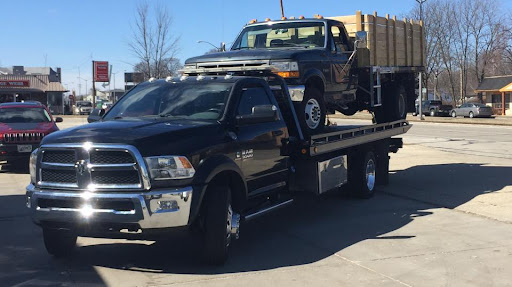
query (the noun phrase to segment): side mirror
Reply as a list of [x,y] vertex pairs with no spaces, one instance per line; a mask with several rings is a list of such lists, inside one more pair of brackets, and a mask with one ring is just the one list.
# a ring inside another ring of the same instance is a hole
[[56,117],[55,120],[56,124],[57,123],[63,122],[63,118],[61,117]]
[[87,119],[88,123],[90,123],[95,122],[100,120],[105,113],[105,111],[104,109],[96,108],[94,109],[93,109]]
[[367,48],[367,39],[368,35],[366,31],[357,31],[355,35],[355,39],[356,49]]
[[251,114],[238,116],[236,119],[237,125],[244,125],[262,123],[271,122],[279,120],[279,115],[276,106],[272,105],[257,105],[259,106],[254,106]]

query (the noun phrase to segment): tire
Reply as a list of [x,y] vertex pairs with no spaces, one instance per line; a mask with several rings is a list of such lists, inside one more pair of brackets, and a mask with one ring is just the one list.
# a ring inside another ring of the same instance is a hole
[[232,214],[231,205],[231,196],[229,187],[211,187],[207,192],[205,200],[204,229],[203,240],[204,238],[204,255],[206,263],[213,265],[220,265],[224,264],[228,256],[228,248],[231,242],[230,221],[230,211]]
[[430,111],[430,116],[433,117],[436,115],[435,111],[436,110],[432,109]]
[[311,135],[317,133],[323,129],[325,125],[326,113],[326,109],[323,94],[317,88],[313,87],[306,88],[304,98],[300,104],[297,113],[298,118],[303,131],[307,135]]
[[62,230],[46,228],[43,228],[43,236],[45,247],[48,253],[56,257],[63,257],[68,256],[72,253],[76,246],[77,235],[71,231],[67,230]]
[[389,86],[385,88],[382,94],[383,100],[383,106],[378,108],[374,112],[375,116],[375,120],[377,124],[405,119],[407,115],[407,97],[405,88],[400,85],[398,86]]
[[469,113],[469,118],[474,118],[474,114],[471,110]]
[[458,117],[457,116],[456,112],[454,111],[451,112],[451,117],[454,118]]
[[367,151],[362,155],[358,155],[352,156],[349,165],[349,184],[351,191],[353,195],[360,198],[367,199],[373,197],[375,193],[376,181],[377,165],[377,161],[375,155],[373,151]]

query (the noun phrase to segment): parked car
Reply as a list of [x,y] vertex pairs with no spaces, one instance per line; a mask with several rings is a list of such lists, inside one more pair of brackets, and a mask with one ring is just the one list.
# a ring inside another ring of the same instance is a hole
[[77,101],[73,109],[74,114],[81,115],[88,114],[86,115],[90,114],[90,113],[92,109],[92,103],[88,101]]
[[104,102],[101,107],[102,109],[107,110],[111,107],[112,107],[113,103],[111,102]]
[[62,118],[58,117],[54,120],[49,110],[43,105],[37,102],[28,102],[22,103],[16,102],[14,103],[6,103],[0,104],[0,162],[7,161],[7,163],[13,163],[17,166],[28,166],[28,162],[31,152],[38,147],[41,140],[49,134],[59,130],[55,122],[62,122]]
[[480,103],[466,103],[454,109],[450,113],[452,117],[462,116],[471,118],[478,117],[491,117],[492,115],[492,108]]
[[[453,106],[449,105],[443,105],[441,100],[427,100],[423,102],[422,103],[422,112],[424,115],[437,116],[449,116],[453,108]],[[416,101],[416,105],[415,103],[416,111],[415,115],[419,114],[419,107],[417,99]]]

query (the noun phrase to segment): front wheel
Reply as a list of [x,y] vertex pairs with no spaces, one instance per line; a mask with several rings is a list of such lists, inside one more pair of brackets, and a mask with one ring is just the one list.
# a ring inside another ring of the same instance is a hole
[[205,204],[204,225],[204,254],[206,262],[213,265],[223,265],[227,259],[228,253],[228,248],[231,243],[232,238],[233,216],[233,211],[231,205],[230,189],[227,187],[220,186],[216,187],[213,187],[207,191]]
[[52,229],[48,228],[43,228],[43,236],[45,247],[48,253],[56,257],[64,257],[70,255],[76,246],[77,239],[77,235],[73,232],[69,230]]
[[452,111],[451,114],[452,117],[455,118],[457,117],[457,115],[455,111]]
[[305,134],[310,135],[322,130],[325,127],[326,111],[323,94],[319,90],[314,87],[306,87],[304,98],[299,106],[298,115],[301,127]]
[[430,111],[430,116],[433,117],[435,116],[435,111],[436,110],[432,109]]

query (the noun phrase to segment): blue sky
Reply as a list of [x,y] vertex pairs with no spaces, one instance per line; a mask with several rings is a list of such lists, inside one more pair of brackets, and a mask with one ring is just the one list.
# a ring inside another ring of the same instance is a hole
[[[7,67],[14,65],[39,66],[62,67],[63,84],[70,89],[78,89],[78,72],[86,80],[89,88],[91,84],[91,60],[104,60],[110,62],[116,75],[116,87],[121,88],[123,84],[123,71],[132,71],[132,66],[137,60],[127,46],[131,33],[130,23],[133,23],[138,0],[89,0],[85,1],[71,0],[64,1],[54,0],[19,0],[15,1],[2,1],[2,34],[0,45],[0,66]],[[274,19],[280,18],[279,0],[214,0],[208,1],[190,0],[186,1],[164,0],[158,2],[167,6],[173,18],[173,32],[180,37],[178,58],[183,62],[187,58],[205,53],[212,46],[196,43],[200,39],[217,44],[223,41],[228,43],[232,42],[243,25],[253,18],[262,20],[267,17]],[[309,17],[316,13],[326,16],[332,16],[353,14],[357,10],[362,10],[364,14],[376,11],[380,14],[402,15],[412,9],[416,2],[412,0],[396,0],[392,1],[380,0],[352,1],[330,0],[284,0],[285,12],[286,16],[304,16]],[[85,80],[80,80],[83,92],[85,92]],[[506,0],[506,5],[512,8],[511,0]],[[149,5],[157,2],[148,0]]]

